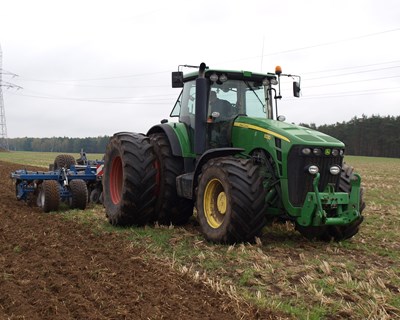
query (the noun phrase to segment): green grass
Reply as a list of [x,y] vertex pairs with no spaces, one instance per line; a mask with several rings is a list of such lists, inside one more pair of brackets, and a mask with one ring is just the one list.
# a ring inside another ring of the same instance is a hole
[[[49,168],[49,164],[53,163],[57,155],[62,153],[50,152],[34,152],[16,151],[14,152],[0,152],[0,160],[4,161],[11,162],[23,165],[28,165],[46,168]],[[89,161],[90,160],[102,159],[103,154],[88,154]],[[73,156],[77,159],[80,157],[79,153],[64,153],[69,154]]]
[[[143,228],[119,228],[109,225],[105,217],[105,212],[102,206],[93,206],[84,211],[66,209],[60,213],[67,219],[71,219],[89,227],[97,234],[113,232],[132,245],[144,248],[142,256],[146,259],[161,259],[178,271],[206,284],[216,291],[222,290],[234,297],[245,300],[258,307],[283,312],[293,319],[400,319],[400,231],[400,204],[398,196],[400,192],[400,159],[353,157],[347,156],[345,161],[354,166],[361,175],[367,206],[363,214],[365,219],[358,234],[350,240],[339,243],[310,242],[297,233],[291,224],[273,224],[265,227],[263,237],[255,244],[239,244],[232,246],[211,244],[204,240],[195,224],[184,228],[168,226],[150,226]],[[43,154],[43,160],[37,152],[32,158],[48,163],[56,154]],[[31,156],[31,153],[20,154],[22,162],[24,156]]]

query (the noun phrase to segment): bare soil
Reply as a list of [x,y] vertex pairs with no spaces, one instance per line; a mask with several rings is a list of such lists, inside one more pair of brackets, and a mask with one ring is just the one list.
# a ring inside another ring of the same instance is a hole
[[14,187],[9,173],[23,166],[0,161],[0,319],[191,319],[277,319],[279,315],[262,310],[241,301],[234,301],[226,295],[217,293],[207,286],[177,272],[163,262],[142,257],[143,248],[133,246],[119,234],[106,232],[96,233],[88,226],[64,219],[57,213],[43,214],[41,210],[16,200]]

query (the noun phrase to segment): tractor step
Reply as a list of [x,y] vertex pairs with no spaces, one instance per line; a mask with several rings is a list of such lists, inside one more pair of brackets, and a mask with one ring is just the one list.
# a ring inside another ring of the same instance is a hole
[[192,173],[183,174],[179,176],[176,177],[177,192],[178,196],[188,199],[192,200],[193,196],[193,184],[194,172],[190,172]]

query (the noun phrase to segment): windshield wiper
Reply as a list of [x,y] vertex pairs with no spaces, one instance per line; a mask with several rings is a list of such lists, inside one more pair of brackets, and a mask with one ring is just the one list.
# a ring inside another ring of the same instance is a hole
[[256,92],[249,84],[247,81],[244,81],[244,82],[250,90],[254,93],[258,100],[261,104],[263,108],[264,111],[265,105],[260,98]]

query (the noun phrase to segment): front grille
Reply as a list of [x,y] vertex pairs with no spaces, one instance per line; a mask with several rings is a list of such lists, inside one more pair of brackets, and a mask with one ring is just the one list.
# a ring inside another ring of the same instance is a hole
[[320,174],[320,181],[317,189],[322,192],[328,184],[335,184],[335,190],[337,190],[339,182],[340,174],[335,176],[331,174],[329,170],[332,165],[337,165],[342,166],[343,158],[340,156],[324,155],[325,148],[322,148],[323,151],[321,156],[309,155],[307,156],[302,154],[301,151],[304,147],[300,146],[296,146],[291,149],[288,158],[288,175],[289,199],[293,206],[297,207],[303,205],[308,192],[313,191],[313,187],[312,183],[315,176],[308,173],[307,169],[310,165],[314,165],[318,166]]

